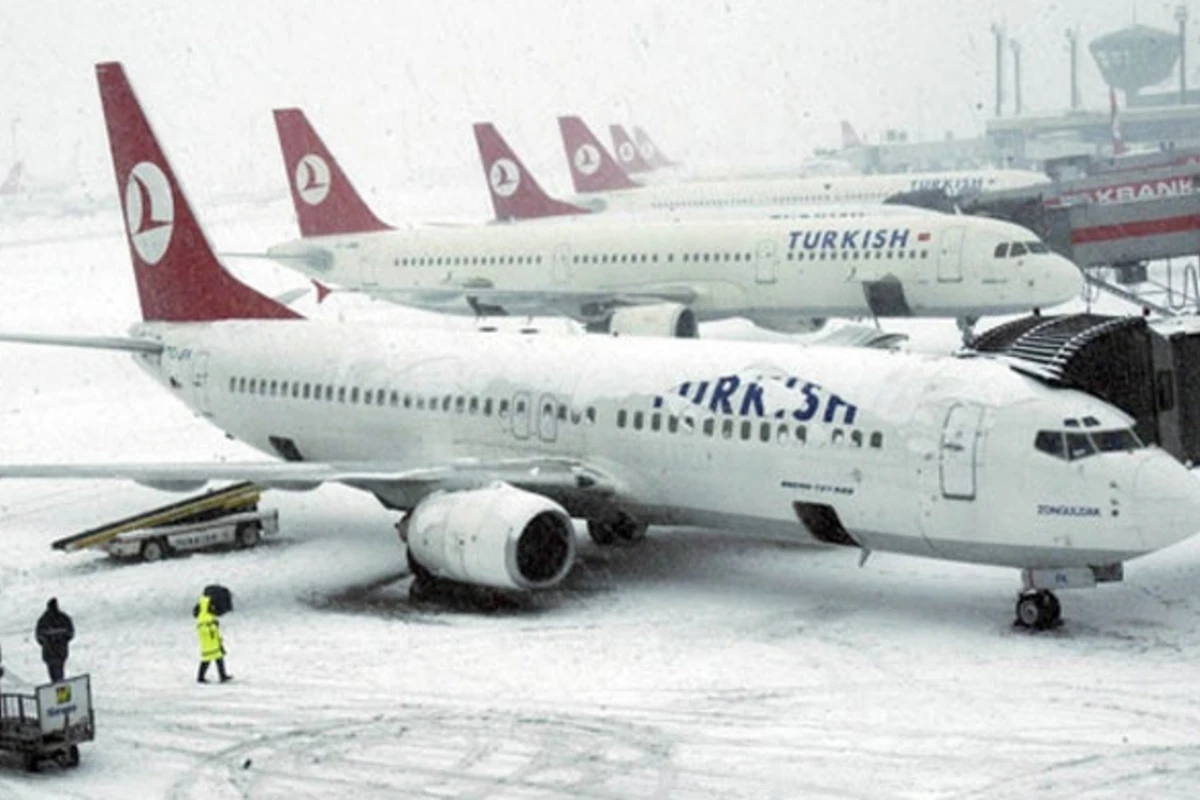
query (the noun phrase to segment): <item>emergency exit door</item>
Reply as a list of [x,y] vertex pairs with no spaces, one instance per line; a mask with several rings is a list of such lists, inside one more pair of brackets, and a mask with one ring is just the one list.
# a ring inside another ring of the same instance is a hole
[[939,282],[958,282],[962,280],[962,268],[961,263],[965,228],[961,226],[946,228],[942,233],[937,254],[937,274]]

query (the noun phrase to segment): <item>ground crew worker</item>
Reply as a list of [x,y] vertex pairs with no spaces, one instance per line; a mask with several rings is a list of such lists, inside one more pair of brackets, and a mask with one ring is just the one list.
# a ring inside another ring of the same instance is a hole
[[74,634],[72,619],[59,609],[57,598],[50,598],[47,603],[46,610],[36,624],[35,637],[42,650],[42,657],[47,666],[50,681],[57,682],[63,680],[64,666],[69,654],[69,643]]
[[217,617],[212,608],[212,599],[207,595],[201,595],[194,612],[201,656],[197,677],[198,683],[206,683],[206,673],[211,662],[216,661],[219,677],[222,683],[233,678],[226,673],[224,661],[225,651]]

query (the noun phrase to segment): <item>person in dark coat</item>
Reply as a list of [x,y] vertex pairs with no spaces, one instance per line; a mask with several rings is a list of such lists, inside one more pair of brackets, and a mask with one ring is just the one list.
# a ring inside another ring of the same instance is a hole
[[50,680],[56,682],[63,680],[64,666],[69,654],[69,643],[75,634],[71,618],[59,609],[57,598],[51,598],[47,603],[46,610],[38,620],[35,630],[35,637],[42,650],[42,657],[47,666]]

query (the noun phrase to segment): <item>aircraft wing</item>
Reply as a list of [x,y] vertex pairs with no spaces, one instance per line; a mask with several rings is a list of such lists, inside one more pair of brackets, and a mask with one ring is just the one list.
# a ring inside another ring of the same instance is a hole
[[36,334],[0,332],[0,341],[19,343],[91,348],[135,352],[157,353],[163,350],[163,343],[150,339],[131,337],[77,335],[61,334]]
[[250,481],[265,487],[289,490],[310,490],[325,482],[338,482],[362,488],[390,498],[400,496],[414,502],[432,491],[476,488],[500,481],[533,491],[560,496],[585,494],[593,497],[615,494],[619,489],[617,481],[606,472],[574,459],[534,458],[492,460],[460,459],[433,466],[415,466],[385,462],[290,462],[286,461],[47,464],[0,465],[0,479],[33,478],[72,479],[124,479],[168,491],[192,491],[211,481]]
[[554,312],[582,322],[591,322],[606,317],[612,309],[624,306],[641,306],[665,303],[693,304],[701,294],[694,288],[684,285],[603,290],[575,290],[563,288],[509,290],[467,285],[416,289],[371,289],[369,293],[402,304],[444,313],[474,313],[478,315],[542,315]]

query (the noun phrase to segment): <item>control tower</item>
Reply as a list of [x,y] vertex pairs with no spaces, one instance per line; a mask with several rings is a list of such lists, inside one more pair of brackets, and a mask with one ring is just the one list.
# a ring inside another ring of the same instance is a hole
[[1160,83],[1169,77],[1180,57],[1179,38],[1175,33],[1136,24],[1097,38],[1090,43],[1089,48],[1106,83],[1111,87],[1123,91],[1128,99],[1136,95],[1144,88]]

